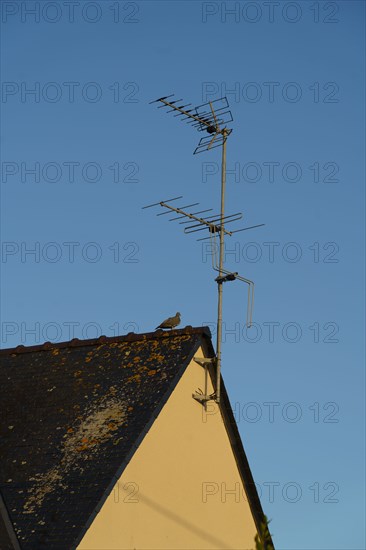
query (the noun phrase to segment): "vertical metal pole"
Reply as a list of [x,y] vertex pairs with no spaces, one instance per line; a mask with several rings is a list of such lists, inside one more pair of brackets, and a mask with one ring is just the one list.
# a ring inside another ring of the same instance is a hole
[[[227,132],[225,127],[222,132],[223,137],[222,154],[221,187],[221,210],[220,233],[219,269],[219,277],[223,275],[224,241],[224,220],[225,198],[226,176],[226,146]],[[218,282],[218,308],[217,331],[217,344],[216,348],[217,360],[216,373],[217,371],[216,390],[216,402],[220,403],[220,387],[221,365],[221,352],[222,330],[222,310],[223,288],[223,282]]]

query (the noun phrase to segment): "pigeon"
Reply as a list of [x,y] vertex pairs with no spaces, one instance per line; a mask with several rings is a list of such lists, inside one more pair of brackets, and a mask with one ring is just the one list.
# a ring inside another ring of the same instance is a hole
[[161,323],[156,329],[172,329],[180,324],[181,321],[179,312],[178,311],[174,317],[172,317],[168,318]]

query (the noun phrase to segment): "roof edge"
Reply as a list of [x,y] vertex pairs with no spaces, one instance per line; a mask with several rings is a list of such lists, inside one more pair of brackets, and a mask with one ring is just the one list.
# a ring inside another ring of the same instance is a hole
[[[243,442],[234,415],[226,388],[222,376],[221,379],[221,390],[220,409],[232,448],[233,452],[246,493],[251,511],[259,534],[261,529],[261,525],[265,520],[265,516],[257,490],[246,453],[244,447]],[[275,549],[271,534],[268,541]]]
[[0,349],[0,355],[17,354],[41,351],[70,347],[92,346],[98,344],[120,342],[131,342],[141,340],[147,340],[165,338],[172,335],[177,336],[185,334],[189,335],[194,334],[198,334],[207,337],[211,340],[211,332],[208,326],[198,327],[192,327],[190,324],[181,329],[165,331],[161,329],[147,333],[137,333],[131,332],[125,335],[114,336],[108,337],[110,336],[101,335],[100,337],[92,339],[81,340],[77,338],[68,341],[58,342],[45,342],[39,345],[29,346],[19,345],[12,348],[6,348]]
[[21,550],[19,542],[14,529],[14,526],[9,516],[9,514],[1,492],[0,493],[0,518],[3,522],[6,532],[9,538],[8,543],[12,545],[13,550]]

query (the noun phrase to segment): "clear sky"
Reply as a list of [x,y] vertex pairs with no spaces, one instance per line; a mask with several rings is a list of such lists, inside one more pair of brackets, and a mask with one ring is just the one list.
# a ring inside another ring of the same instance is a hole
[[197,202],[218,212],[220,189],[220,149],[192,156],[201,134],[147,102],[171,93],[195,105],[227,95],[234,119],[228,145],[227,213],[243,212],[244,218],[235,228],[262,223],[266,226],[227,238],[226,267],[256,282],[254,328],[245,329],[246,287],[238,281],[224,285],[223,375],[264,509],[278,550],[364,550],[364,394],[364,155],[365,5],[363,1],[229,2],[121,2],[115,1],[81,2],[2,2],[2,164],[1,347],[13,346],[152,330],[165,318],[180,310],[183,325],[215,327],[217,290],[206,247],[154,210],[140,210],[143,205],[183,194],[185,204]]

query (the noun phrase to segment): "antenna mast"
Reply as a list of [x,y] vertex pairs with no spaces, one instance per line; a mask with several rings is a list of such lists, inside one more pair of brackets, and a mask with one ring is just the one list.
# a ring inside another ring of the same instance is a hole
[[226,127],[223,131],[222,158],[221,175],[221,214],[222,222],[220,228],[219,266],[219,274],[220,280],[217,281],[218,287],[218,307],[217,330],[217,344],[216,348],[217,362],[217,375],[216,390],[219,402],[220,397],[221,367],[221,354],[222,332],[222,313],[223,291],[223,282],[221,281],[223,274],[224,236],[225,238],[224,225],[225,193],[226,187],[226,139],[227,141]]
[[[221,203],[220,214],[202,218],[196,215],[213,210],[212,209],[195,212],[186,212],[183,208],[195,207],[198,203],[183,206],[178,209],[169,203],[183,197],[178,197],[152,204],[144,207],[160,206],[169,210],[158,215],[168,214],[171,210],[182,215],[168,220],[173,221],[184,218],[189,220],[178,223],[185,224],[194,220],[198,223],[185,227],[185,233],[189,233],[209,229],[209,237],[197,240],[211,239],[212,268],[219,273],[215,280],[218,286],[217,339],[215,364],[216,368],[216,390],[213,396],[208,396],[206,389],[204,394],[197,393],[192,396],[205,405],[207,401],[214,399],[218,404],[220,400],[221,364],[223,289],[223,283],[237,279],[244,282],[248,285],[247,325],[250,328],[252,321],[252,312],[254,297],[254,283],[248,279],[239,276],[237,272],[231,272],[224,269],[224,241],[225,235],[230,236],[234,233],[258,227],[264,224],[244,228],[229,232],[225,227],[225,223],[235,222],[243,217],[241,213],[225,216],[226,164],[226,146],[227,138],[233,131],[225,126],[233,120],[226,97],[214,100],[194,108],[186,109],[192,104],[178,105],[182,100],[169,100],[174,94],[156,99],[149,103],[162,103],[158,108],[169,107],[168,112],[190,124],[199,131],[205,131],[210,135],[201,138],[193,154],[197,154],[222,145],[221,177]],[[216,235],[219,235],[219,260],[217,263],[217,250]],[[205,369],[207,377],[207,364],[211,360],[200,360]]]

